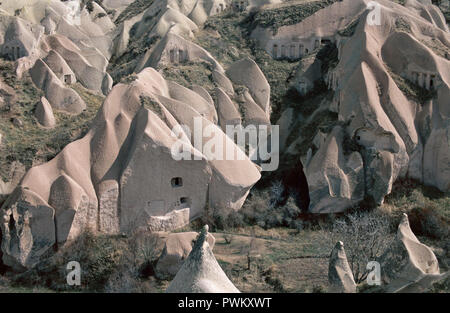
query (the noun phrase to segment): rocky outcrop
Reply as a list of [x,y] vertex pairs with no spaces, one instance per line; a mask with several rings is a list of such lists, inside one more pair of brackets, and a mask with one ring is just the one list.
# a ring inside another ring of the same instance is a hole
[[344,248],[344,244],[340,241],[335,244],[335,246],[331,253],[330,259],[329,261],[328,278],[330,285],[330,291],[337,293],[356,293],[356,284],[354,280],[352,272],[348,263]]
[[187,38],[192,37],[201,25],[206,21],[208,17],[218,14],[229,8],[229,1],[225,0],[209,0],[205,1],[193,0],[182,0],[178,1],[172,0],[161,0],[153,3],[146,9],[137,25],[136,32],[138,37],[150,31],[150,37],[155,36],[164,37],[170,31]]
[[79,95],[72,89],[64,86],[63,84],[43,60],[39,59],[31,70],[30,72],[32,80],[36,86],[44,91],[46,98],[54,109],[66,112],[66,113],[77,114],[81,113],[86,107],[86,105]]
[[188,257],[165,292],[170,293],[238,293],[239,291],[228,278],[219,265],[212,252],[207,240],[208,234],[208,226],[205,226],[199,235]]
[[241,116],[236,104],[234,104],[227,94],[220,88],[215,88],[216,105],[218,114],[218,118],[219,124],[224,132],[226,130],[226,126],[229,125],[233,126],[241,124]]
[[0,109],[3,109],[9,106],[10,107],[13,105],[16,99],[16,92],[12,87],[5,83],[4,83],[2,79],[0,79]]
[[[198,237],[198,233],[194,232],[184,232],[182,233],[174,233],[169,235],[167,239],[161,255],[158,260],[155,271],[157,277],[161,279],[173,279],[190,253],[197,237]],[[211,250],[214,248],[215,238],[208,233],[207,240]]]
[[192,85],[191,88],[192,90],[201,96],[201,97],[207,101],[210,106],[214,107],[214,101],[209,93],[204,87],[197,85]]
[[31,3],[27,2],[15,3],[5,7],[0,24],[0,33],[6,33],[4,42],[0,48],[2,54],[13,60],[17,60],[16,65],[16,71],[19,77],[32,67],[41,57],[61,81],[69,80],[72,84],[77,80],[87,88],[98,91],[102,91],[102,81],[106,74],[106,68],[112,52],[113,43],[110,35],[116,27],[104,10],[93,1],[90,12],[84,5],[79,12],[73,12],[64,2],[53,0],[36,0]]
[[[189,37],[194,37],[193,33],[198,30],[198,26],[184,14],[178,10],[171,6],[168,6],[159,13],[156,24],[151,28],[152,30],[150,36],[157,36],[164,37],[168,32],[170,30],[174,32],[178,35]],[[153,9],[150,7],[148,11],[144,14],[143,19],[139,25],[137,30],[137,34],[146,33],[149,26],[146,21],[146,17],[151,14],[150,10]]]
[[[311,194],[311,213],[344,211],[366,197],[381,206],[396,180],[408,177],[438,188],[445,192],[449,190],[448,133],[449,117],[448,106],[443,105],[450,92],[449,62],[442,52],[450,47],[450,35],[442,23],[442,15],[429,3],[411,0],[404,6],[385,0],[379,1],[382,19],[381,25],[372,25],[366,22],[369,13],[365,0],[337,1],[305,18],[297,24],[281,26],[277,30],[256,28],[252,35],[269,54],[284,48],[285,53],[309,46],[309,57],[313,59],[312,65],[299,70],[293,86],[308,93],[308,86],[317,78],[319,71],[328,70],[322,78],[329,88],[313,114],[296,118],[285,134],[297,132],[297,136],[284,152],[306,159],[306,172]],[[323,113],[338,114],[334,122],[326,123],[327,130],[314,129],[315,135],[298,133],[296,128],[305,123],[315,126]],[[323,66],[318,66],[319,55],[325,46],[337,48],[337,57],[336,61],[319,58]],[[430,94],[425,102],[406,90],[407,84]],[[317,160],[329,164],[338,159],[332,170],[322,170]],[[320,131],[327,140],[319,146],[315,140]],[[335,125],[341,128],[342,136],[337,136]],[[439,37],[439,48],[430,44]],[[326,203],[337,203],[331,209]],[[330,148],[337,139],[338,147]]]
[[[102,91],[102,87],[106,72],[107,59],[95,50],[89,49],[90,61],[83,54],[83,50],[68,38],[60,35],[52,35],[44,38],[49,52],[53,50],[59,54],[66,62],[75,75],[77,80],[85,87],[93,90]],[[95,67],[93,63],[97,63]]]
[[312,57],[302,59],[302,61],[295,75],[294,81],[294,85],[297,90],[301,95],[305,95],[312,90],[315,86],[316,82],[320,81],[323,77],[321,67],[322,67],[322,63],[319,59]]
[[231,80],[233,83],[246,86],[254,100],[269,117],[270,111],[270,86],[266,79],[264,75],[258,66],[253,60],[247,58],[241,60],[234,63],[227,69],[226,74]]
[[103,79],[102,84],[102,92],[104,95],[108,95],[112,88],[113,84],[113,80],[111,76],[107,73],[106,73]]
[[66,62],[61,55],[54,50],[51,50],[48,54],[43,60],[49,67],[52,71],[58,78],[62,82],[66,83],[68,85],[76,83],[76,77],[74,73]]
[[[26,169],[24,165],[17,161],[14,161],[11,165],[9,169],[9,173],[6,178],[8,178],[6,180],[0,179],[0,201],[6,200],[6,199],[14,190],[20,182],[20,181],[25,174],[26,173]],[[0,133],[0,140],[1,138],[2,137]],[[1,145],[1,140],[0,143]]]
[[216,70],[215,69],[212,73],[212,77],[217,86],[224,90],[229,96],[233,96],[235,92],[234,91],[233,85],[229,79],[223,73]]
[[222,67],[209,52],[192,42],[187,40],[173,32],[170,31],[160,40],[154,49],[144,54],[137,67],[136,70],[139,71],[149,66],[157,68],[161,64],[181,64],[189,62],[205,62],[211,65],[218,72],[223,73],[224,71]]
[[344,131],[342,127],[336,126],[329,135],[324,143],[314,155],[306,168],[305,172],[309,188],[310,200],[309,211],[313,213],[325,213],[340,212],[364,199],[364,166],[362,156],[356,151],[346,155],[343,149]]
[[241,112],[241,116],[244,126],[248,126],[250,125],[258,127],[265,124],[270,131],[271,127],[270,116],[256,103],[251,95],[248,90],[244,90],[242,94],[236,98],[239,105],[239,108]]
[[0,23],[0,33],[3,34],[2,42],[0,46],[0,51],[2,56],[10,60],[15,61],[21,58],[31,56],[38,53],[36,52],[39,48],[39,42],[44,32],[44,28],[40,25],[36,25],[26,20],[16,16],[6,16],[2,15],[3,17]]
[[404,213],[398,228],[396,240],[380,259],[382,271],[382,279],[384,284],[387,284],[386,292],[422,292],[427,290],[436,281],[443,277],[440,273],[438,261],[432,250],[427,246],[421,243],[410,229],[408,218]]
[[184,102],[188,104],[204,117],[213,123],[216,124],[218,120],[216,109],[206,100],[202,96],[197,93],[174,82],[168,80],[168,86],[170,91],[170,95],[173,99]]
[[[17,189],[8,199],[3,206],[8,208],[2,211],[1,221],[2,233],[2,241],[1,245],[3,254],[3,262],[10,265],[16,270],[24,270],[25,268],[35,266],[40,260],[41,256],[45,254],[55,243],[55,235],[54,210],[47,205],[41,198],[31,191],[23,189]],[[3,231],[6,225],[9,231]]]
[[53,111],[51,106],[45,97],[42,97],[40,101],[37,105],[35,110],[35,114],[36,118],[38,121],[42,126],[51,128],[55,126],[56,124],[55,118],[53,114]]
[[[450,111],[447,103],[450,96],[450,88],[442,88],[438,90],[437,99],[434,100],[429,108],[424,108],[424,113],[419,120],[422,127],[419,129],[422,141],[417,150],[417,160],[419,164],[419,170],[422,174],[421,181],[428,185],[435,186],[441,190],[446,191],[450,190]],[[420,163],[420,156],[423,156],[423,163]]]
[[[129,85],[118,84],[110,92],[86,136],[66,146],[64,150],[48,163],[32,168],[25,176],[12,197],[2,207],[4,214],[1,220],[4,259],[7,264],[17,267],[32,267],[56,242],[60,246],[67,241],[75,238],[86,229],[109,234],[129,233],[139,228],[151,231],[169,231],[183,226],[202,215],[206,205],[218,208],[240,209],[250,189],[260,178],[259,168],[211,121],[212,106],[198,94],[176,84],[168,82],[154,69],[146,68]],[[213,154],[206,148],[210,140],[218,141],[240,156],[235,160],[227,160],[225,155]],[[22,226],[33,228],[31,237],[24,231],[16,232],[16,225],[30,214],[39,214],[41,207],[44,213],[31,223],[37,224]],[[55,225],[56,229],[41,227],[48,224]],[[179,147],[185,159],[179,159]],[[199,135],[203,142],[194,142]],[[186,93],[185,102],[180,93]],[[187,125],[183,131],[179,125]]]

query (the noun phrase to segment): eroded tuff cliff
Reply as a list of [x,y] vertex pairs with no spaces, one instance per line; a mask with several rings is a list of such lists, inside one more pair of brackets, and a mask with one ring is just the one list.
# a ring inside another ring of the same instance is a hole
[[[56,245],[60,245],[89,228],[107,234],[121,233],[143,226],[153,230],[169,230],[182,226],[201,215],[205,205],[240,209],[251,187],[260,179],[259,167],[245,157],[239,161],[218,161],[209,158],[197,149],[188,133],[184,138],[191,154],[200,157],[198,162],[176,162],[169,153],[175,140],[171,130],[177,125],[187,125],[192,132],[195,117],[218,130],[222,143],[231,143],[237,154],[243,153],[223,132],[227,125],[280,125],[281,171],[263,175],[270,180],[303,162],[308,189],[296,193],[309,192],[311,213],[341,212],[368,198],[380,205],[396,180],[407,177],[448,192],[450,188],[449,91],[450,73],[448,25],[442,12],[429,0],[378,1],[380,7],[368,8],[368,0],[318,1],[248,1],[244,3],[226,0],[140,1],[84,1],[75,15],[67,5],[57,0],[35,1],[3,1],[0,7],[0,50],[5,63],[0,106],[8,109],[1,113],[0,148],[3,154],[1,171],[7,182],[0,181],[2,198],[12,193],[2,207],[2,250],[5,263],[18,268],[32,267]],[[50,139],[34,153],[51,150],[46,161],[31,154],[26,161],[27,172],[21,181],[24,171],[16,158],[21,150],[14,133],[44,136],[49,127],[70,133],[59,146],[50,148]],[[64,128],[69,118],[76,125],[82,125],[83,131]],[[374,13],[379,14],[379,23],[368,23]]]

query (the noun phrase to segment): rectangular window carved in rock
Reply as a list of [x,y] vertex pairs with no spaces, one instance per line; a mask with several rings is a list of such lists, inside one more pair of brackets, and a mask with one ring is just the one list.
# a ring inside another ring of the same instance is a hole
[[172,178],[171,183],[172,187],[179,187],[183,186],[183,182],[181,177],[174,177],[176,178]]

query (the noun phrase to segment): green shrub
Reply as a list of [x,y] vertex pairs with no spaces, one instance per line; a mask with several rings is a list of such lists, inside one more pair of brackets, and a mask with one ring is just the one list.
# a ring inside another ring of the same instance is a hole
[[295,229],[299,229],[303,228],[303,222],[297,219],[301,216],[301,211],[297,206],[291,196],[284,206],[277,207],[272,204],[275,203],[274,198],[278,195],[272,186],[270,191],[263,191],[253,190],[242,207],[238,212],[231,209],[221,208],[207,208],[201,222],[209,225],[213,231],[220,230],[224,230],[232,228],[238,228],[250,225],[257,225],[262,228],[269,229],[279,227],[289,227]]
[[426,236],[436,239],[442,239],[446,238],[449,234],[449,221],[442,216],[434,205],[431,205],[423,207],[417,207],[411,210],[408,215],[412,231],[417,235]]
[[[43,287],[58,291],[99,292],[138,292],[148,290],[148,277],[152,272],[152,268],[161,251],[161,243],[156,235],[145,232],[137,232],[129,237],[117,236],[101,236],[95,235],[90,232],[85,232],[76,239],[60,248],[55,254],[43,261],[34,268],[23,273],[13,276],[12,281],[13,286]],[[71,261],[76,261],[80,263],[81,271],[81,286],[70,286],[66,284],[67,264]]]

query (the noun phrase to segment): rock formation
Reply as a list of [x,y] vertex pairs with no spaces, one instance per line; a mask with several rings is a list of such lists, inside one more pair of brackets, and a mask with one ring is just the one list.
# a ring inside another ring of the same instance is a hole
[[[258,156],[254,145],[237,147],[235,138],[224,133],[228,126],[251,126],[272,131],[271,115],[273,109],[281,129],[280,146],[283,159],[295,160],[283,168],[284,191],[276,205],[284,205],[292,195],[302,212],[324,214],[342,212],[366,199],[380,206],[398,179],[410,178],[446,192],[450,191],[450,89],[449,30],[444,16],[430,0],[378,1],[382,22],[375,25],[368,22],[371,17],[370,0],[285,1],[277,0],[174,0],[148,1],[116,0],[90,1],[74,11],[62,0],[18,0],[0,2],[0,54],[7,69],[14,68],[15,76],[6,71],[0,81],[0,110],[18,131],[37,128],[40,134],[61,123],[53,114],[63,112],[78,122],[99,108],[91,98],[107,96],[93,121],[86,121],[70,138],[81,138],[71,143],[58,143],[63,149],[47,163],[38,166],[28,159],[31,168],[24,177],[0,181],[1,202],[10,194],[1,209],[0,222],[4,264],[19,270],[31,268],[57,248],[89,229],[102,234],[127,234],[141,228],[147,231],[169,231],[182,227],[203,214],[205,207],[239,210],[250,190],[261,177]],[[169,242],[159,268],[172,276],[191,247],[179,238],[173,252]],[[23,101],[15,96],[14,83],[29,76],[42,93],[33,91]],[[218,146],[231,147],[235,160],[225,160]],[[205,285],[201,278],[197,290],[223,290],[223,286]],[[0,138],[12,145],[9,129],[1,127]],[[280,85],[270,86],[279,76],[278,70],[288,73]],[[31,121],[20,112],[27,105],[36,111],[30,111]],[[177,265],[163,265],[172,256],[178,261]],[[222,26],[231,32],[230,37],[219,31]],[[269,140],[262,141],[261,146],[269,147]],[[10,110],[17,103],[20,111]]]
[[41,60],[37,60],[30,72],[32,78],[37,87],[43,90],[46,97],[55,109],[68,113],[77,114],[81,113],[86,107],[86,105],[79,95],[73,90],[64,86],[45,62]]
[[10,168],[9,173],[6,180],[0,179],[0,202],[3,202],[13,191],[19,183],[22,178],[25,174],[26,170],[24,165],[19,162],[15,161],[11,164]]
[[212,252],[207,240],[208,234],[208,226],[205,226],[199,235],[190,254],[165,292],[170,293],[238,293],[239,291],[228,278],[219,265]]
[[[46,164],[32,168],[23,179],[20,185],[4,205],[1,225],[3,236],[2,246],[5,262],[12,266],[31,267],[57,242],[61,244],[76,237],[87,228],[109,234],[127,233],[139,227],[144,227],[151,231],[168,231],[184,226],[191,220],[201,216],[206,205],[239,209],[253,184],[260,178],[259,170],[221,130],[197,111],[199,102],[178,98],[179,86],[168,82],[152,68],[145,68],[130,85],[118,84],[110,92],[86,136],[70,144],[57,156]],[[234,149],[234,153],[243,154],[239,159],[227,161],[226,156],[202,154],[203,149],[212,138],[203,131],[207,126],[214,131],[215,139]],[[188,159],[177,161],[172,154],[172,148],[181,142]],[[199,123],[203,145],[194,142],[194,126]],[[174,127],[181,124],[186,125],[191,131],[174,135]],[[211,110],[209,104],[204,100],[204,109]],[[28,216],[36,217],[28,220]]]
[[160,64],[174,64],[192,62],[207,62],[214,68],[223,73],[223,68],[211,55],[211,54],[199,46],[185,39],[173,32],[168,32],[164,37],[157,45],[150,55],[144,55],[136,70],[139,71],[146,67],[151,66],[156,68]]
[[[161,279],[173,279],[190,253],[197,237],[198,237],[198,233],[194,232],[184,232],[182,233],[173,233],[169,235],[166,241],[161,255],[158,260],[155,271],[157,277]],[[207,241],[211,250],[213,250],[215,239],[212,235],[208,233]]]
[[40,102],[38,103],[36,108],[35,113],[36,118],[41,125],[45,127],[54,127],[56,123],[52,108],[51,106],[45,97],[42,97]]
[[336,244],[331,254],[329,263],[328,278],[330,285],[330,292],[341,293],[356,293],[356,285],[353,276],[352,272],[348,263],[344,248],[344,244],[340,241],[336,243]]
[[340,212],[364,199],[364,166],[362,157],[358,152],[354,152],[347,156],[345,156],[342,150],[344,135],[344,131],[341,126],[336,126],[327,138],[325,142],[311,159],[305,172],[307,178],[311,200],[310,211],[315,213],[330,212]]
[[381,257],[382,279],[383,283],[388,285],[385,288],[387,292],[423,292],[430,288],[433,283],[443,278],[440,273],[438,261],[432,250],[427,246],[421,243],[410,229],[408,218],[404,213],[398,228],[396,240],[389,250]]
[[[16,62],[16,71],[19,77],[31,68],[34,74],[33,81],[46,93],[46,97],[54,109],[76,114],[80,113],[83,106],[73,93],[62,86],[74,84],[77,80],[86,88],[98,91],[105,90],[102,86],[113,43],[109,35],[114,30],[115,26],[101,7],[94,2],[90,13],[86,7],[79,7],[77,12],[72,12],[69,6],[60,1],[54,0],[34,0],[26,2],[21,1],[2,5],[0,28],[0,33],[5,34],[0,43],[0,49],[1,55]],[[59,98],[56,94],[66,94]]]
[[[450,35],[442,13],[428,1],[410,0],[403,5],[386,0],[378,1],[382,20],[379,25],[368,22],[370,11],[367,6],[368,1],[359,0],[349,1],[329,1],[326,6],[300,18],[297,23],[280,21],[276,29],[256,25],[250,36],[274,58],[302,59],[302,63],[311,60],[298,70],[294,80],[294,87],[304,95],[314,88],[314,81],[326,83],[329,89],[313,114],[294,118],[285,133],[292,133],[284,151],[291,157],[300,156],[304,161],[311,194],[310,213],[342,212],[363,199],[371,199],[377,204],[382,204],[385,196],[391,192],[393,183],[399,178],[411,178],[448,192],[450,185],[448,134],[449,124],[448,104],[450,63],[444,52],[450,48]],[[317,133],[322,132],[327,139],[318,147],[312,142],[310,134],[298,133],[299,125],[320,123],[320,118],[334,116],[334,128],[329,122],[326,132],[322,129],[312,130]],[[406,85],[421,89],[423,93],[432,92],[425,103],[404,90]],[[321,59],[322,50],[336,47],[336,60]],[[268,8],[260,14],[277,13],[276,9]],[[285,8],[300,6],[303,4],[286,3]],[[321,170],[320,162],[325,162],[325,171]],[[437,45],[430,44],[435,40],[439,41]]]
[[252,59],[247,58],[234,63],[227,69],[226,73],[233,83],[246,86],[254,100],[269,117],[270,111],[270,86],[267,81],[264,75],[256,63]]

